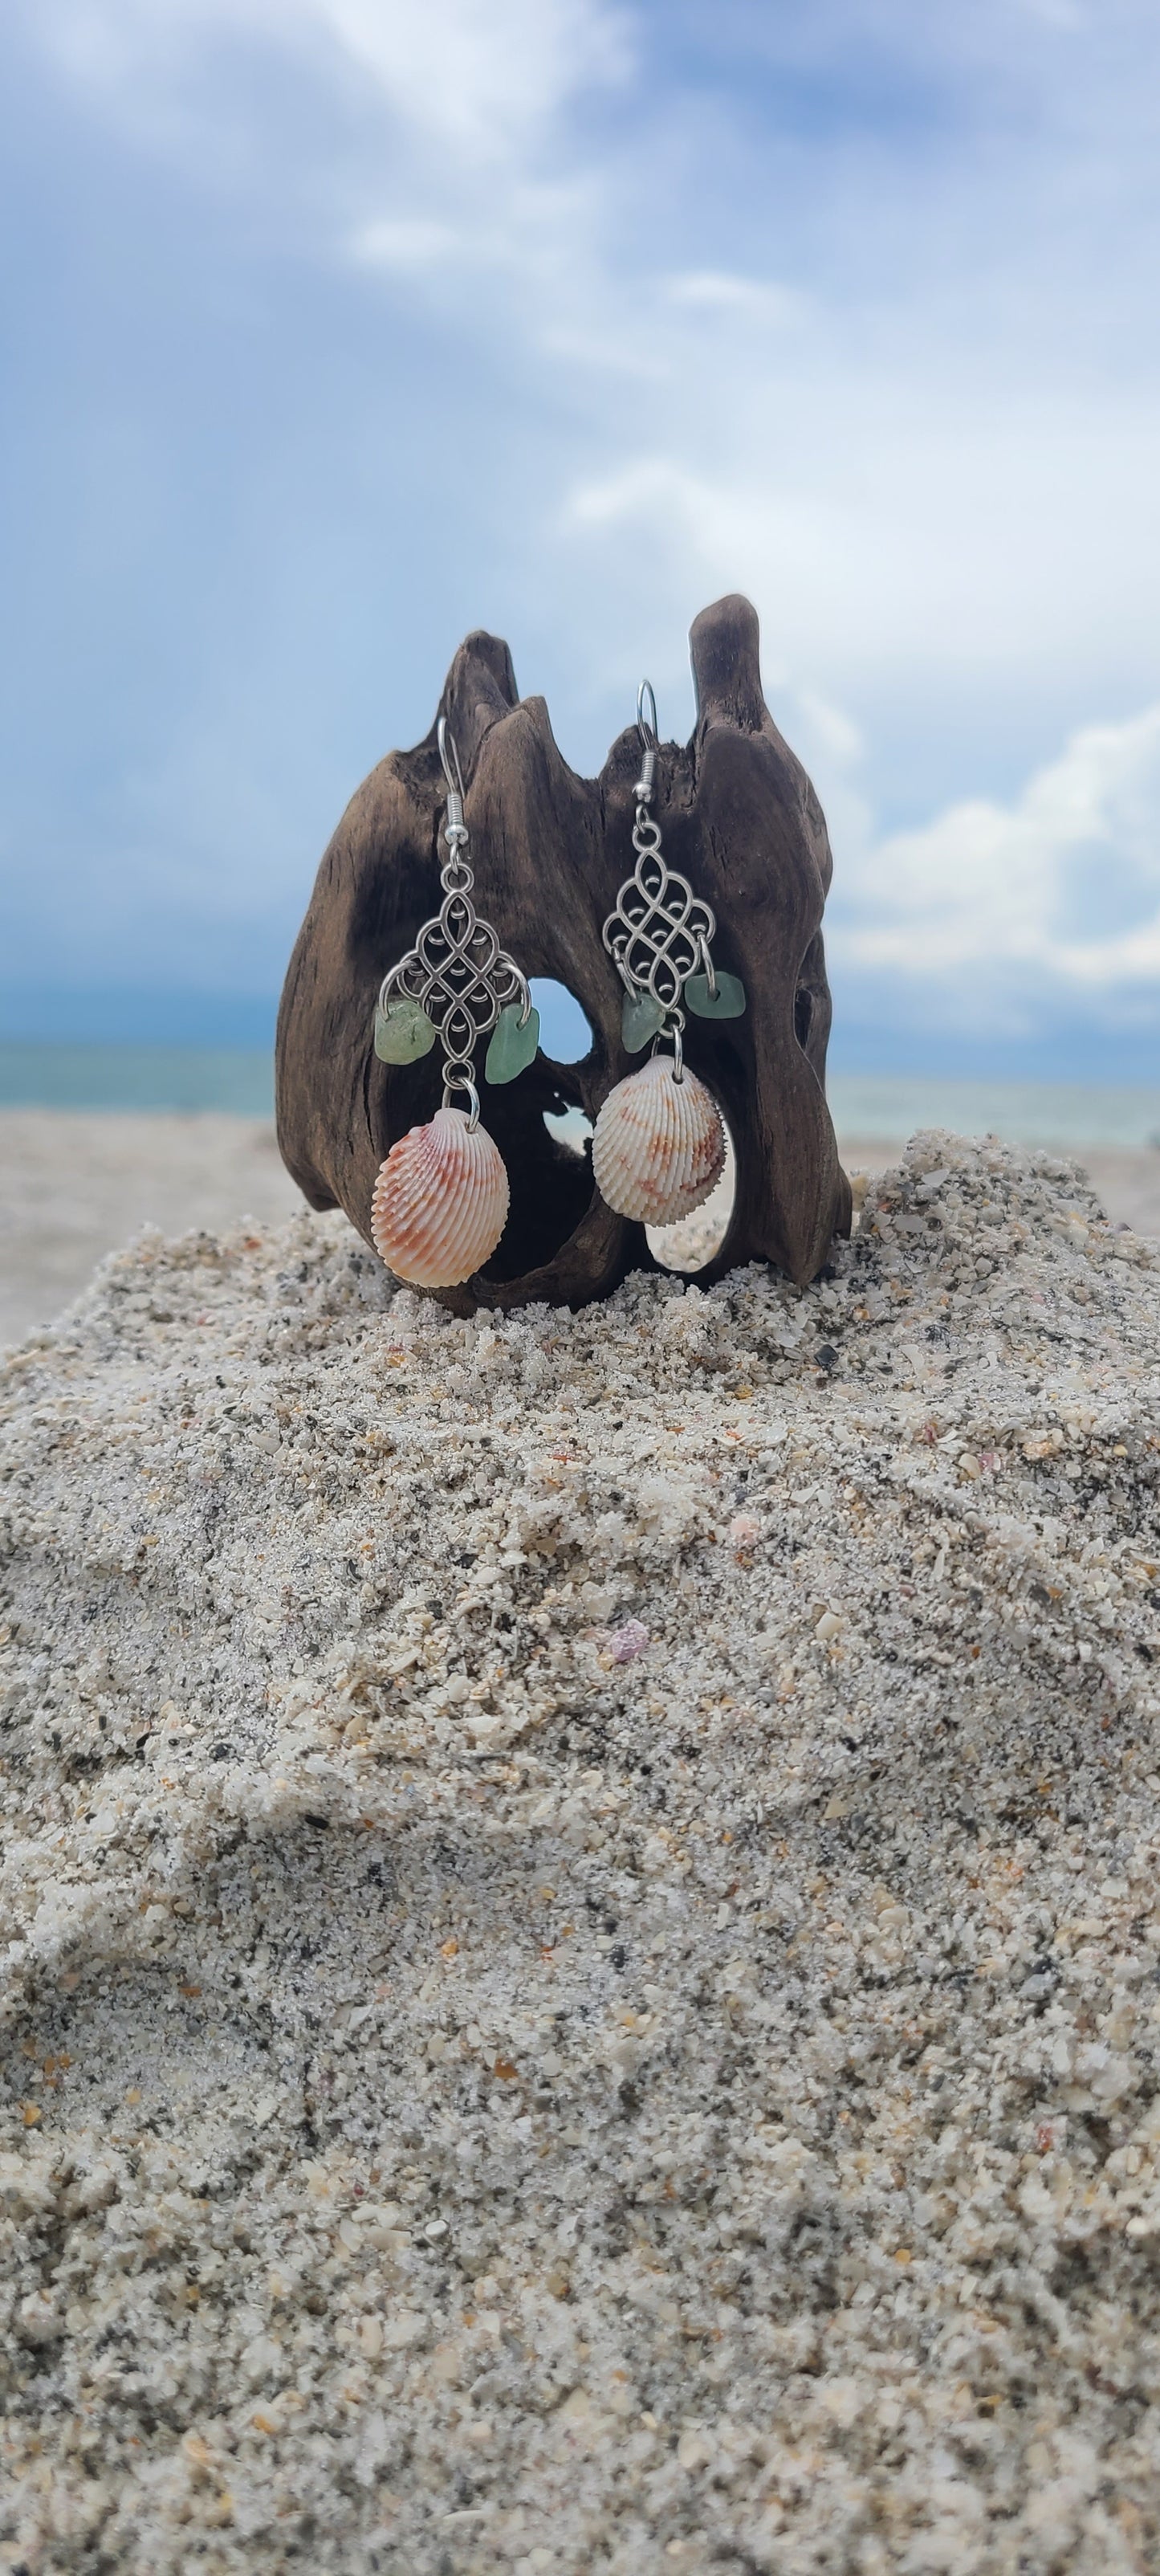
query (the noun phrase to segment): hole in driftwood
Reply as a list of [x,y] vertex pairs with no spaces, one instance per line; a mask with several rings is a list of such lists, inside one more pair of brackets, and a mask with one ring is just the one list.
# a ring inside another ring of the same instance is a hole
[[580,1003],[567,987],[552,978],[531,978],[530,985],[532,1000],[540,1015],[540,1046],[542,1054],[557,1064],[577,1064],[590,1052],[593,1042],[592,1029]]
[[736,1158],[728,1124],[724,1120],[726,1137],[726,1158],[723,1172],[710,1197],[689,1216],[667,1226],[646,1228],[646,1240],[656,1261],[664,1268],[687,1273],[701,1270],[714,1259],[724,1243],[732,1216],[736,1189]]
[[813,1018],[814,996],[807,987],[799,987],[795,995],[794,1014],[795,1035],[798,1043],[804,1050],[807,1045]]
[[544,1124],[550,1136],[578,1157],[584,1157],[593,1133],[593,1122],[580,1107],[571,1105],[561,1110],[546,1110],[543,1114]]

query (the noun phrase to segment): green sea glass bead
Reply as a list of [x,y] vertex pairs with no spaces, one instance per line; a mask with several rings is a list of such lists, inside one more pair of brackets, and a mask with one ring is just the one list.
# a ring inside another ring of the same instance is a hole
[[374,1041],[375,1056],[388,1064],[401,1065],[413,1062],[426,1055],[435,1043],[437,1030],[419,1002],[412,997],[405,996],[390,1004],[386,1011],[376,1007]]
[[734,1019],[742,1015],[746,1008],[745,987],[737,977],[718,970],[715,975],[716,992],[711,995],[707,975],[699,974],[690,978],[685,987],[684,998],[690,1010],[702,1018],[720,1020]]
[[491,1085],[505,1084],[515,1078],[532,1063],[538,1051],[540,1022],[538,1011],[533,1007],[526,1022],[521,1026],[521,1007],[518,1002],[503,1007],[489,1044],[485,1061],[485,1077]]
[[651,994],[644,992],[637,994],[625,993],[622,1010],[622,1039],[626,1050],[631,1053],[639,1052],[660,1030],[664,1016],[662,1007]]

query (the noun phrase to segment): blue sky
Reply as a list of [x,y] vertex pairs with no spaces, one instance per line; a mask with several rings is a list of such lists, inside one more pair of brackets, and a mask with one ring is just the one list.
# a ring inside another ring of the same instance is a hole
[[243,1033],[271,1002],[321,849],[351,789],[383,750],[425,733],[453,647],[477,623],[507,635],[522,688],[546,692],[560,745],[578,767],[597,767],[649,670],[669,734],[691,722],[685,635],[698,606],[736,586],[759,606],[768,698],[824,797],[837,861],[828,932],[842,1061],[1156,1078],[1160,999],[1160,369],[1156,320],[1160,178],[1160,18],[1151,0],[716,0],[64,0],[11,0],[0,81],[4,663],[0,708],[1,984],[26,991],[25,1026]]

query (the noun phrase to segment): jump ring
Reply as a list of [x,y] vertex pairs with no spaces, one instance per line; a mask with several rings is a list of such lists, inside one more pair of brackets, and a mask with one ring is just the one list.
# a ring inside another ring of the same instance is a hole
[[654,1056],[665,1039],[671,1039],[673,1050],[673,1081],[680,1085],[684,1078],[684,1062],[683,1041],[684,1013],[678,1006],[666,1010],[664,1021],[653,1042],[652,1052]]
[[442,1108],[451,1106],[451,1094],[456,1090],[466,1093],[469,1102],[468,1133],[474,1133],[479,1123],[480,1105],[477,1091],[470,1074],[454,1063],[448,1061],[444,1066],[444,1079]]

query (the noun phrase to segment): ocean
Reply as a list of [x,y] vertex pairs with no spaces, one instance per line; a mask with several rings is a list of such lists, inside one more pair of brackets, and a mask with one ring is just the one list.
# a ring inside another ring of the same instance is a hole
[[147,1045],[0,1041],[0,1106],[137,1111],[223,1111],[247,1117],[273,1117],[273,1062],[269,1050],[164,1047]]
[[[1006,1139],[1047,1146],[1160,1147],[1160,1089],[1021,1081],[958,1080],[944,1076],[841,1073],[832,1075],[827,1091],[838,1132],[849,1137],[898,1139],[923,1126],[942,1126],[967,1135],[993,1132]],[[0,1042],[0,1106],[37,1106],[65,1109],[186,1112],[215,1111],[268,1120],[273,1114],[272,1058],[267,1050],[36,1043]]]

